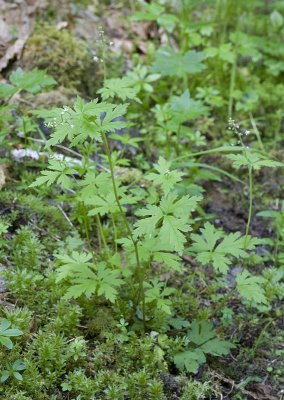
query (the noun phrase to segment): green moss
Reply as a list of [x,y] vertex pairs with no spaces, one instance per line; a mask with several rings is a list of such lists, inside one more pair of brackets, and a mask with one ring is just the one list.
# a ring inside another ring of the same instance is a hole
[[59,30],[54,26],[44,25],[38,27],[28,41],[24,55],[24,63],[28,69],[36,68],[44,69],[57,80],[59,84],[67,88],[78,89],[83,85],[86,80],[87,70],[90,74],[91,57],[88,53],[86,44],[82,41],[74,36],[67,30]]

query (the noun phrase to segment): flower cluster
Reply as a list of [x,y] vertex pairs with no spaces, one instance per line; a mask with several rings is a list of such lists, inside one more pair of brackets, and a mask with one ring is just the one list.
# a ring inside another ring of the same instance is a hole
[[236,121],[231,118],[229,118],[228,123],[228,129],[233,131],[233,132],[239,136],[248,136],[250,133],[250,131],[245,129],[242,129],[238,123],[236,123]]
[[231,118],[229,118],[228,123],[228,129],[232,131],[238,138],[238,140],[237,145],[241,145],[243,148],[248,149],[250,148],[244,144],[242,137],[250,135],[251,132],[248,130],[241,128],[239,124],[234,120]]
[[56,118],[52,118],[54,119],[47,122],[43,124],[45,125],[45,126],[49,128],[56,128],[57,124]]

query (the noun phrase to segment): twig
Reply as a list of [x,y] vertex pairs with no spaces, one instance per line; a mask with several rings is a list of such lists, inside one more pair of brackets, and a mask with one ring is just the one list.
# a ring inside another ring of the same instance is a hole
[[71,227],[74,227],[73,223],[71,221],[63,209],[60,205],[57,205],[58,208],[61,212]]
[[58,241],[62,240],[57,236],[51,234],[47,231],[45,229],[41,228],[34,224],[30,222],[29,223],[30,227],[31,226],[35,229],[45,234],[46,235],[51,237],[57,241]]
[[235,389],[240,391],[241,393],[252,397],[253,399],[258,400],[259,400],[259,397],[255,394],[243,388],[238,386],[239,385],[235,383],[235,381],[229,378],[227,378],[221,375],[214,371],[212,371],[211,374],[216,378],[223,382],[227,383],[231,385],[231,392]]
[[[82,160],[83,156],[79,153],[77,153],[77,152],[62,145],[57,144],[57,145],[53,146],[59,148],[72,154],[76,156],[81,158]],[[36,139],[31,137],[27,137],[27,139],[32,141],[45,144],[48,141],[41,139]],[[101,164],[97,163],[97,166],[101,169],[107,172],[111,172],[110,171],[108,168]],[[90,158],[89,159],[90,162],[94,162],[94,160]]]

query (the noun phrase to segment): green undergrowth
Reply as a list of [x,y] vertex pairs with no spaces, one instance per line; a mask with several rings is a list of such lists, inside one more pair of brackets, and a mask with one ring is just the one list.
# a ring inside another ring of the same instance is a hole
[[[283,389],[283,364],[284,232],[284,207],[281,182],[283,176],[282,133],[283,56],[276,51],[284,34],[283,8],[280,2],[271,3],[222,0],[193,5],[187,0],[178,2],[163,1],[130,3],[132,13],[125,26],[149,24],[153,29],[152,40],[145,39],[144,54],[135,53],[124,72],[112,65],[111,41],[103,28],[98,28],[95,61],[101,73],[94,85],[85,72],[88,43],[82,44],[72,33],[45,26],[34,33],[27,46],[42,46],[40,55],[27,70],[16,68],[0,86],[1,150],[3,154],[0,200],[0,274],[0,390],[3,400],[53,399],[182,400],[229,398],[235,400],[256,396],[258,385],[264,385],[270,396],[280,396]],[[55,90],[58,84],[71,88],[75,95],[65,104],[43,108],[34,104],[35,95]],[[85,92],[85,80],[93,88]]]

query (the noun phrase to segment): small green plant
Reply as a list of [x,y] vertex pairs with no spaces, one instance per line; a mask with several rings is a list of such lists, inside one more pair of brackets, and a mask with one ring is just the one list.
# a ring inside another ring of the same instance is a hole
[[[145,330],[146,304],[150,300],[145,297],[144,281],[152,261],[161,261],[169,266],[177,264],[177,256],[171,252],[181,255],[187,239],[185,234],[190,231],[189,217],[201,199],[201,196],[180,196],[175,193],[175,186],[181,179],[182,174],[177,171],[170,171],[170,164],[161,158],[154,166],[157,172],[146,175],[145,179],[153,183],[162,193],[156,204],[147,203],[146,193],[141,197],[133,194],[116,176],[114,155],[111,151],[107,134],[117,130],[126,128],[127,124],[123,118],[127,111],[127,104],[116,105],[104,102],[100,102],[96,99],[88,103],[84,103],[82,99],[78,98],[73,108],[66,107],[49,111],[38,111],[37,115],[46,118],[47,124],[55,129],[46,145],[53,146],[68,139],[71,146],[84,145],[83,149],[92,148],[94,139],[97,146],[102,144],[109,170],[105,172],[96,174],[86,174],[87,167],[90,163],[88,156],[89,151],[82,154],[84,169],[75,165],[68,166],[66,162],[50,159],[48,169],[43,171],[30,187],[37,187],[44,184],[50,185],[56,183],[66,189],[77,190],[79,195],[78,200],[84,203],[89,209],[88,213],[89,217],[95,216],[99,229],[102,242],[109,255],[109,250],[100,220],[106,215],[110,216],[114,231],[114,242],[123,244],[128,254],[131,268],[135,266],[131,273],[138,286],[137,298],[132,300],[137,307],[142,307],[142,317]],[[89,297],[93,295],[102,295],[113,303],[118,293],[116,288],[126,282],[121,279],[122,272],[120,263],[110,261],[109,267],[104,263],[89,263],[94,256],[90,240],[86,231],[90,250],[90,254],[72,253],[72,257],[59,255],[58,258],[63,264],[59,273],[59,279],[66,279],[73,283],[67,293],[67,297],[78,297],[84,293]],[[126,215],[125,206],[130,205],[137,205],[146,200],[146,206],[135,213],[139,219],[133,223]],[[102,89],[103,96],[114,96],[117,91],[117,81],[107,80],[106,85],[107,89]],[[79,186],[74,173],[85,179],[83,191],[79,191]],[[132,89],[125,87],[123,98],[133,99]],[[118,223],[122,224],[126,237],[117,237]]]
[[201,230],[202,235],[192,234],[191,238],[194,242],[189,250],[196,254],[196,258],[201,264],[205,265],[212,264],[215,270],[223,274],[227,273],[229,267],[232,263],[231,258],[246,258],[247,254],[246,250],[253,250],[258,243],[257,239],[249,237],[246,245],[245,241],[246,237],[242,237],[239,232],[232,233],[225,235],[220,231],[215,229],[213,225],[207,222]]
[[185,349],[175,354],[173,360],[178,369],[192,373],[196,373],[200,365],[206,362],[206,354],[210,354],[216,356],[220,356],[228,354],[231,348],[234,348],[234,345],[228,341],[225,341],[218,338],[212,324],[205,321],[201,322],[193,321],[185,339],[184,345]]
[[35,69],[28,72],[24,72],[21,68],[17,68],[14,72],[12,72],[9,78],[11,84],[0,83],[0,98],[10,98],[17,93],[21,91],[25,91],[29,93],[34,94],[39,92],[43,89],[48,88],[56,84],[56,81],[43,70]]
[[23,332],[17,328],[15,328],[11,327],[11,322],[4,318],[0,324],[0,343],[8,349],[12,350],[13,346],[13,343],[10,337],[16,337],[20,336],[24,333]]
[[247,245],[250,227],[251,223],[253,202],[253,172],[259,170],[264,167],[272,168],[279,167],[283,167],[284,165],[282,162],[271,160],[260,154],[252,151],[249,147],[245,145],[243,138],[249,135],[250,131],[241,129],[241,128],[233,119],[229,119],[229,128],[236,135],[238,139],[238,143],[241,147],[242,151],[241,154],[231,154],[226,157],[233,161],[233,168],[240,169],[241,167],[245,167],[248,169],[249,183],[249,207],[248,218],[246,227],[245,242],[245,246]]
[[23,380],[22,371],[23,371],[27,368],[26,364],[22,361],[21,360],[17,360],[12,364],[6,364],[6,369],[5,369],[2,371],[1,372],[0,382],[4,383],[5,382],[10,378],[14,377],[17,380],[21,381]]
[[58,255],[57,257],[61,265],[60,269],[58,270],[57,283],[64,279],[69,279],[71,284],[65,296],[66,299],[77,298],[84,294],[89,298],[93,295],[97,296],[101,296],[113,303],[116,299],[118,294],[117,287],[120,287],[123,282],[120,278],[121,273],[117,270],[113,270],[107,267],[105,263],[101,263],[95,264],[89,261],[92,259],[92,255],[83,253],[73,252],[71,256],[66,255],[62,256]]

